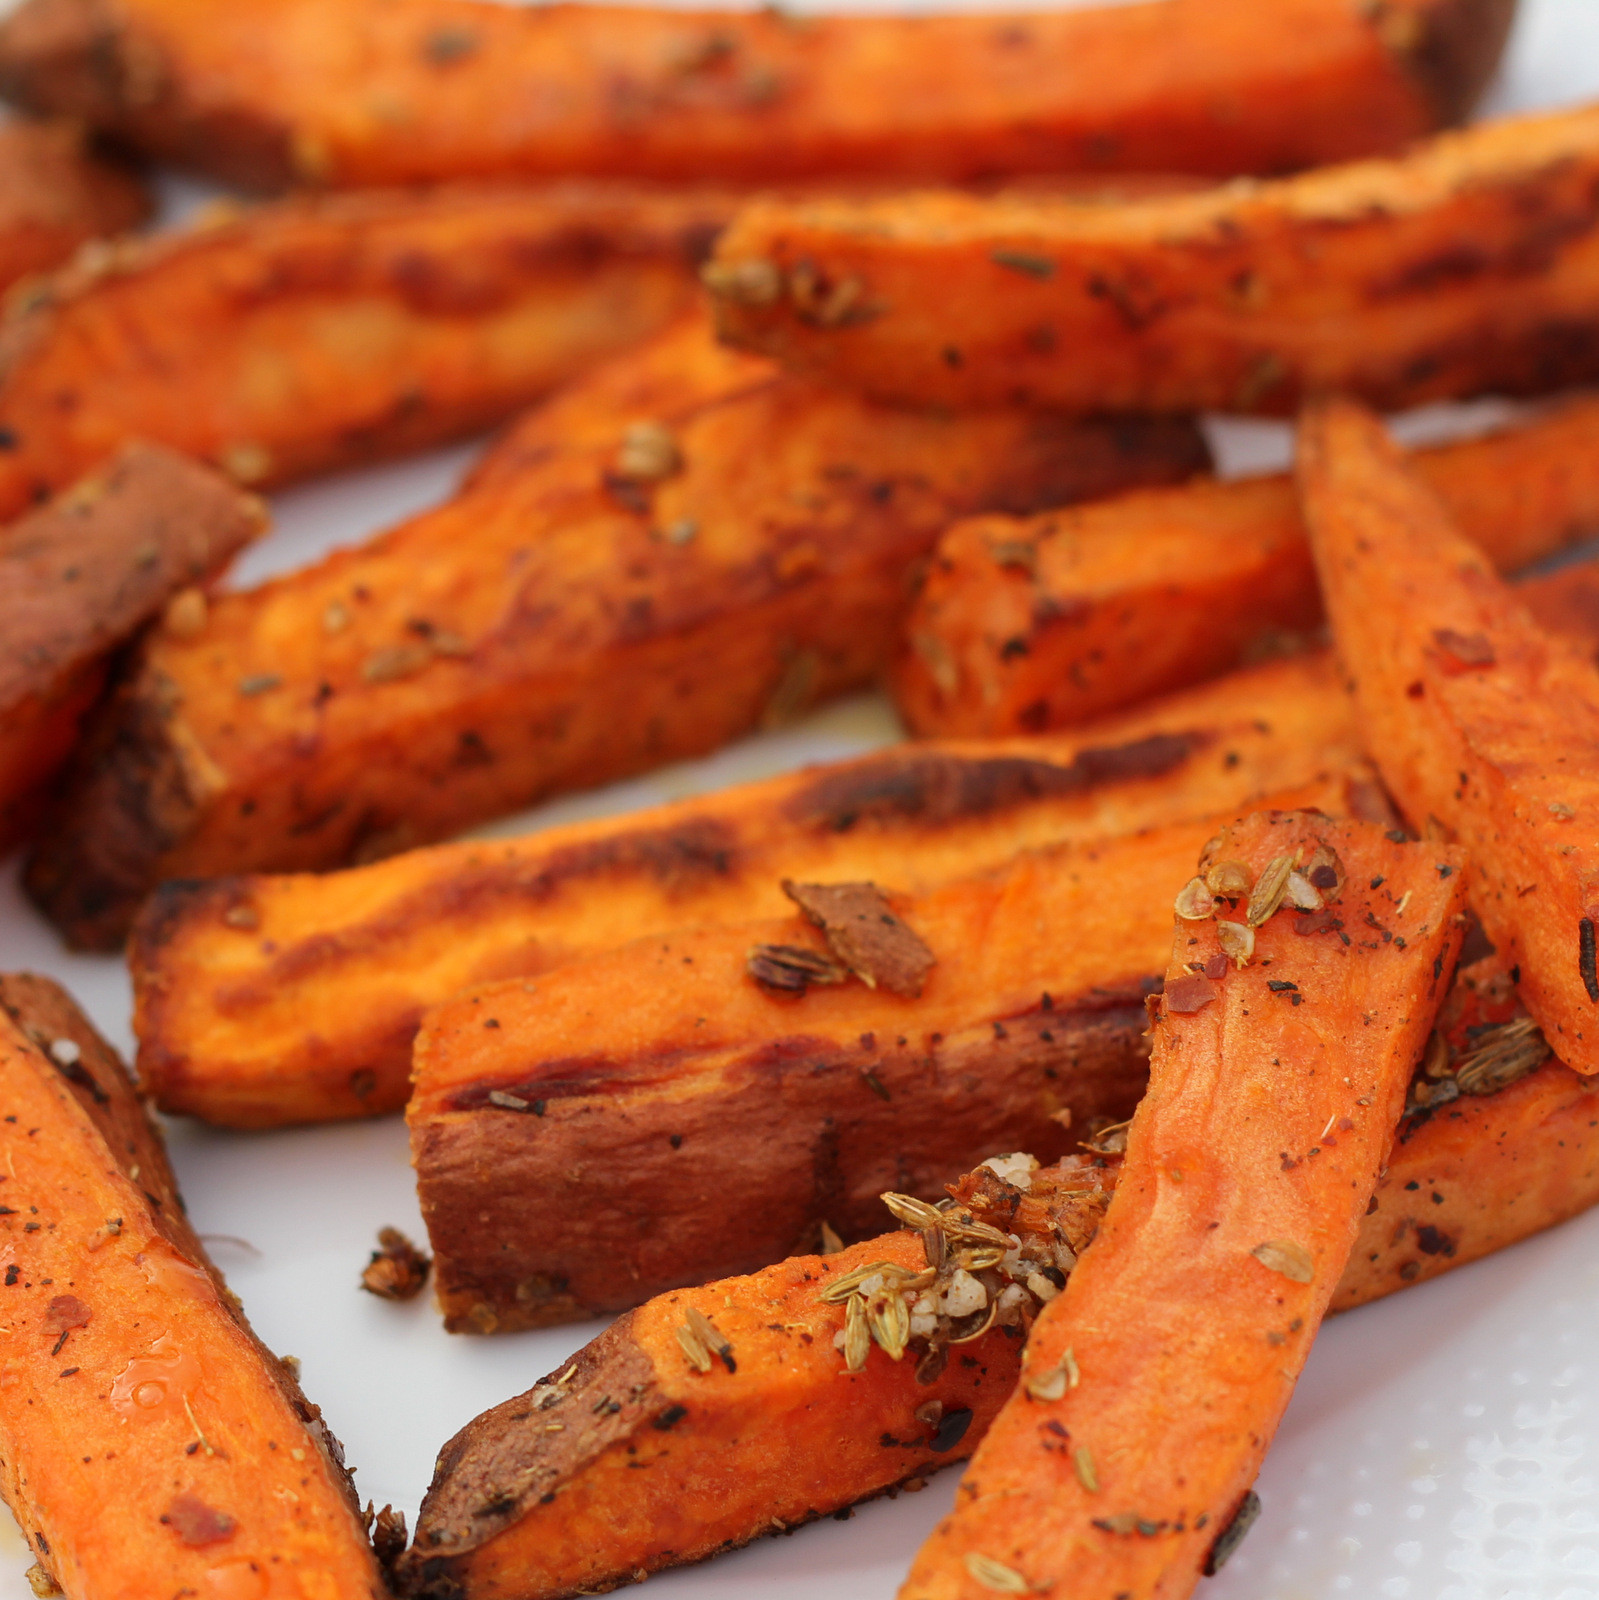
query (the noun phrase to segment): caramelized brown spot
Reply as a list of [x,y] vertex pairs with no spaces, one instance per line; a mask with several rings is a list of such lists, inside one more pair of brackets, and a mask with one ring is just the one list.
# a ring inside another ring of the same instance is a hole
[[237,1528],[237,1520],[230,1515],[207,1505],[195,1495],[184,1493],[174,1497],[159,1521],[171,1527],[183,1544],[192,1548],[202,1547],[224,1542],[232,1538]]

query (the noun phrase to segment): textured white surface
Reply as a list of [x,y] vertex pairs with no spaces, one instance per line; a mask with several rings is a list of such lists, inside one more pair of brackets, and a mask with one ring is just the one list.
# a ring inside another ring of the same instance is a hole
[[[1264,1515],[1224,1575],[1201,1588],[1209,1600],[1599,1600],[1599,1212],[1498,1257],[1338,1320],[1325,1329],[1260,1480]],[[214,1249],[267,1343],[303,1358],[305,1384],[345,1442],[363,1494],[414,1512],[444,1439],[478,1411],[530,1385],[594,1332],[593,1326],[486,1341],[447,1338],[426,1302],[392,1308],[355,1291],[356,1277],[379,1225],[421,1233],[401,1124],[390,1122],[265,1136],[232,1136],[184,1125],[171,1129],[174,1154],[194,1218]],[[823,1523],[699,1568],[650,1580],[664,1600],[732,1600],[758,1589],[778,1600],[829,1594],[841,1600],[890,1600],[913,1549],[951,1500],[955,1479],[947,1473],[922,1493],[864,1507],[850,1523]],[[801,728],[497,825],[496,833],[616,811],[863,749],[895,735],[893,716],[881,701],[866,697],[819,714]],[[471,452],[456,450],[280,496],[275,534],[245,559],[241,581],[298,565],[333,544],[349,543],[444,494]],[[1599,92],[1599,0],[1522,0],[1522,16],[1492,110],[1565,104]],[[15,893],[14,866],[0,871],[0,967],[49,971],[70,985],[114,1041],[129,1046],[127,982],[118,961],[67,956]],[[1285,458],[1285,429],[1224,423],[1215,436],[1232,470],[1261,470]],[[28,1600],[22,1538],[0,1513],[0,1600]],[[180,205],[191,186],[173,183],[170,195]],[[1434,432],[1438,414],[1411,424]]]

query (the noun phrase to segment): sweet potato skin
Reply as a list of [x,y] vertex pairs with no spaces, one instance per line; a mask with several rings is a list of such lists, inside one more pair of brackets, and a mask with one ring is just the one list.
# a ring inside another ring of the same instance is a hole
[[44,786],[70,753],[82,721],[104,682],[108,654],[151,618],[174,593],[205,582],[266,525],[262,503],[195,463],[161,447],[133,444],[56,500],[0,532],[0,793],[0,850],[16,842],[42,805]]
[[409,452],[495,425],[589,367],[661,329],[695,300],[694,270],[735,203],[729,194],[700,188],[670,194],[638,185],[568,183],[541,187],[471,185],[292,200],[254,208],[219,208],[185,230],[100,248],[34,289],[0,334],[0,425],[9,440],[0,458],[0,517],[70,482],[132,436],[160,440],[260,488]]
[[[993,1153],[1022,1148],[1051,1161],[1098,1119],[1125,1118],[1144,1089],[1144,996],[1154,987],[1168,938],[1171,892],[1216,822],[1207,818],[1121,840],[1028,853],[994,874],[956,882],[894,907],[937,958],[916,1001],[852,983],[781,998],[761,988],[745,971],[750,951],[764,945],[814,947],[818,941],[801,917],[700,929],[650,939],[543,976],[465,992],[431,1013],[417,1039],[410,1123],[419,1194],[435,1254],[437,1299],[452,1330],[495,1332],[619,1309],[659,1290],[757,1267],[801,1246],[824,1220],[847,1239],[871,1231],[882,1189],[935,1196],[948,1176]],[[1342,783],[1316,783],[1297,798],[1333,811],[1346,805]]]
[[235,1126],[269,1126],[398,1110],[408,1095],[412,1040],[423,1009],[470,985],[538,972],[659,931],[787,914],[781,879],[877,880],[912,893],[999,865],[1020,850],[1063,840],[1086,841],[1236,808],[1254,796],[1358,766],[1359,735],[1329,659],[1309,658],[1272,664],[1064,736],[978,745],[910,745],[610,820],[564,826],[526,839],[443,845],[331,875],[255,876],[163,885],[142,915],[130,946],[141,1078],[163,1108]]
[[86,241],[118,235],[145,221],[150,209],[149,195],[132,170],[92,149],[84,128],[72,123],[13,120],[0,129],[0,289],[8,288],[21,278],[60,266]]
[[[1251,1485],[1353,1243],[1460,942],[1464,890],[1459,853],[1389,842],[1376,827],[1260,814],[1231,829],[1206,860],[1241,859],[1259,876],[1274,857],[1329,845],[1347,873],[1337,910],[1352,943],[1331,927],[1303,934],[1293,911],[1280,911],[1257,927],[1253,964],[1210,981],[1211,997],[1179,1013],[1172,990],[1220,953],[1214,922],[1178,922],[1155,1036],[1150,1089],[1133,1121],[1116,1193],[1092,1245],[1033,1327],[1023,1370],[1041,1376],[1072,1356],[1080,1381],[1055,1400],[1017,1389],[975,1454],[957,1507],[922,1549],[900,1594],[911,1600],[991,1594],[973,1569],[994,1561],[1030,1588],[1170,1600],[1190,1594],[1210,1550]],[[1368,916],[1390,930],[1389,941],[1364,933]]]
[[1081,170],[1269,172],[1390,149],[1464,113],[1491,71],[1511,21],[1514,0],[1393,0],[1374,14],[1330,0],[1171,0],[1142,10],[979,16],[791,18],[558,5],[523,13],[465,0],[409,0],[327,7],[316,0],[251,0],[223,11],[204,0],[32,0],[0,29],[0,88],[25,105],[80,115],[151,153],[244,184],[277,189],[293,182],[347,186],[481,175],[626,174],[678,180],[714,175],[748,182],[839,173],[925,180]]
[[1301,425],[1299,475],[1304,508],[1338,649],[1362,712],[1364,736],[1396,799],[1415,824],[1456,837],[1470,851],[1479,882],[1476,905],[1489,939],[1507,961],[1520,965],[1524,1002],[1562,1062],[1583,1073],[1599,1071],[1599,981],[1594,974],[1594,929],[1599,907],[1599,853],[1585,824],[1599,806],[1599,681],[1590,651],[1545,633],[1459,532],[1435,494],[1410,474],[1377,419],[1350,402],[1326,402],[1310,410]]
[[1288,414],[1309,394],[1342,388],[1387,409],[1484,392],[1539,393],[1591,379],[1599,368],[1594,312],[1599,246],[1589,195],[1599,172],[1599,108],[1491,122],[1436,138],[1398,159],[1327,168],[1286,179],[1096,208],[930,192],[877,200],[756,201],[726,230],[708,272],[724,337],[802,370],[888,397],[913,395],[958,404],[1019,402],[1082,410],[1158,411],[1203,409]]
[[[135,669],[97,719],[50,839],[29,867],[29,892],[74,942],[105,947],[121,942],[140,899],[163,878],[339,866],[431,840],[544,797],[699,753],[870,679],[880,666],[907,598],[906,572],[952,515],[989,504],[1034,505],[1193,470],[1203,451],[1192,425],[1074,424],[1015,412],[963,417],[894,411],[781,377],[766,364],[720,350],[696,318],[623,362],[670,375],[677,398],[656,411],[645,435],[672,460],[650,481],[627,477],[636,412],[611,413],[609,443],[532,456],[517,472],[490,472],[439,508],[305,570],[218,601],[198,635],[152,634]],[[535,416],[529,432],[547,439],[554,424]]]
[[[948,737],[985,737],[1068,725],[1210,677],[1256,654],[1299,642],[1323,620],[1314,567],[1290,478],[1285,476],[1226,483],[1201,478],[1179,488],[1149,490],[1030,518],[980,517],[957,524],[941,538],[908,619],[892,673],[896,703],[913,732]],[[1412,466],[1445,502],[1462,530],[1504,572],[1514,572],[1594,534],[1599,521],[1599,403],[1583,397],[1524,424],[1478,439],[1413,453]],[[1543,580],[1537,596],[1557,630],[1591,637],[1580,577],[1559,573]]]
[[[386,1593],[337,1446],[282,1364],[256,1341],[185,1221],[161,1146],[122,1068],[63,992],[42,978],[0,977],[0,1078],[13,1122],[0,1124],[6,1166],[4,1234],[9,1287],[0,1485],[41,1564],[69,1594],[86,1599],[246,1584],[281,1600],[338,1600]],[[43,1227],[19,1224],[35,1213]]]

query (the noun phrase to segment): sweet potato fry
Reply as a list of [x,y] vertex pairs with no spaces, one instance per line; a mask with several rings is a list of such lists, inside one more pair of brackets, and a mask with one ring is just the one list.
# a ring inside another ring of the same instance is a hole
[[[1353,1244],[1457,951],[1464,903],[1463,856],[1446,848],[1392,843],[1375,826],[1257,814],[1216,840],[1199,865],[1213,883],[1237,871],[1230,920],[1179,920],[1154,1035],[1150,1088],[1133,1120],[1117,1190],[1098,1233],[1060,1295],[1043,1308],[1028,1341],[1023,1379],[977,1450],[957,1507],[922,1549],[901,1592],[909,1600],[1045,1591],[1178,1599],[1218,1563]],[[1040,1391],[1041,1381],[1064,1368],[1068,1382]],[[1294,911],[1325,897],[1324,910]]]
[[1599,847],[1588,824],[1599,814],[1599,681],[1591,652],[1545,632],[1456,528],[1439,498],[1409,472],[1377,419],[1347,401],[1312,407],[1301,426],[1299,474],[1305,515],[1339,652],[1361,709],[1363,736],[1401,806],[1416,826],[1457,838],[1470,853],[1477,876],[1476,907],[1490,940],[1509,962],[1519,964],[1525,1005],[1563,1062],[1582,1073],[1599,1072],[1599,979],[1595,975],[1595,930],[1599,923]]
[[805,17],[559,5],[521,10],[462,0],[350,0],[336,8],[311,0],[31,0],[0,29],[0,88],[26,106],[78,114],[149,152],[248,185],[391,183],[486,174],[640,174],[679,180],[713,174],[747,181],[826,174],[958,179],[1003,173],[1108,170],[1264,172],[1390,149],[1464,113],[1494,66],[1515,0],[1389,0],[1377,11],[1328,0],[1170,0],[1156,8],[1069,10],[1057,14]]
[[708,272],[724,334],[735,343],[879,395],[968,404],[1022,401],[1076,410],[1291,412],[1305,395],[1340,387],[1389,408],[1488,391],[1535,393],[1590,379],[1599,371],[1599,243],[1589,196],[1599,173],[1599,107],[1492,122],[1432,140],[1401,158],[1324,169],[1281,180],[1100,207],[927,193],[872,200],[757,201],[726,230]]
[[[1320,624],[1322,604],[1291,480],[1285,476],[1226,483],[1201,478],[1179,488],[1136,492],[1077,508],[1020,519],[989,515],[959,523],[942,537],[907,623],[894,674],[895,700],[913,732],[958,738],[1066,726],[1212,676]],[[1599,531],[1599,401],[1579,399],[1502,433],[1413,454],[1414,469],[1441,495],[1462,530],[1503,572],[1515,571]],[[1561,576],[1541,593],[1551,615],[1588,634],[1577,592],[1564,602],[1556,592],[1575,581]]]
[[21,1523],[42,1570],[72,1596],[251,1594],[270,1600],[374,1600],[386,1593],[338,1446],[283,1364],[259,1344],[188,1225],[159,1139],[120,1064],[63,992],[43,978],[0,977],[0,1087],[8,1113],[0,1124],[0,1229],[6,1303],[0,1436],[0,1491]]
[[81,124],[14,120],[0,127],[0,290],[23,277],[60,266],[86,241],[122,233],[145,220],[151,205],[143,184],[130,169],[93,150]]
[[130,946],[142,1080],[163,1108],[233,1125],[262,1127],[398,1110],[408,1094],[412,1041],[422,1011],[468,985],[536,973],[659,931],[786,914],[781,879],[875,879],[910,892],[999,865],[1020,850],[1060,840],[1091,840],[1238,808],[1252,797],[1358,765],[1358,734],[1328,658],[1275,662],[1065,736],[978,745],[911,745],[626,816],[558,828],[519,840],[447,844],[331,875],[248,876],[162,886],[141,918]]
[[657,331],[693,302],[693,269],[734,204],[730,195],[700,189],[674,194],[621,185],[570,184],[537,188],[459,186],[427,192],[378,192],[215,211],[185,230],[100,248],[40,285],[0,338],[0,516],[13,515],[42,491],[61,488],[131,437],[152,438],[217,464],[257,488],[410,451],[496,424],[596,362]]
[[[985,1151],[1022,1148],[1052,1159],[1098,1120],[1125,1118],[1144,1089],[1144,996],[1157,985],[1169,936],[1171,895],[1216,823],[1201,819],[1115,841],[1031,851],[1001,870],[892,903],[935,958],[919,1000],[849,982],[803,989],[821,944],[803,917],[728,924],[645,939],[542,976],[463,992],[430,1014],[417,1038],[409,1119],[422,1208],[435,1252],[437,1297],[452,1330],[494,1332],[623,1308],[656,1291],[764,1265],[813,1238],[824,1220],[846,1239],[870,1231],[883,1188],[926,1195]],[[1333,812],[1348,809],[1343,782],[1308,784],[1295,799]]]
[[595,420],[582,385],[503,446],[503,459],[444,505],[299,573],[220,599],[198,634],[153,633],[136,668],[98,718],[49,840],[29,867],[29,891],[75,943],[119,944],[142,897],[166,877],[333,867],[427,841],[547,796],[704,751],[870,679],[882,663],[907,598],[907,571],[952,516],[987,506],[1035,506],[1194,471],[1204,452],[1192,423],[1069,422],[1012,411],[965,416],[895,411],[781,376],[769,364],[719,349],[696,317],[620,363],[631,391],[658,377],[656,411],[610,410],[604,445],[579,428],[570,449],[553,444],[567,411]]
[[107,656],[181,591],[189,590],[173,619],[180,628],[205,616],[204,590],[197,589],[266,524],[262,504],[208,470],[163,448],[133,444],[59,498],[0,532],[0,790],[0,851],[16,842],[40,807],[44,785],[68,755],[105,678]]
[[[661,1296],[611,1324],[566,1370],[476,1419],[445,1447],[420,1516],[415,1543],[400,1565],[401,1592],[425,1599],[471,1600],[491,1594],[533,1600],[605,1589],[825,1515],[967,1456],[1017,1379],[1022,1336],[1043,1295],[1053,1294],[1098,1224],[1115,1161],[1071,1157],[1050,1169],[1019,1173],[1027,1195],[985,1167],[961,1185],[966,1204],[943,1211],[893,1196],[902,1216],[938,1221],[936,1235],[903,1230],[832,1255],[788,1259],[760,1273]],[[983,1266],[1010,1245],[1011,1234],[1022,1246],[996,1269]],[[905,1305],[903,1326],[894,1321],[893,1300]]]
[[[401,1573],[401,1591],[419,1598],[544,1600],[621,1583],[644,1571],[695,1560],[870,1497],[896,1482],[969,1455],[1022,1372],[1018,1325],[1006,1317],[961,1348],[976,1366],[923,1364],[933,1343],[923,1322],[899,1362],[867,1335],[859,1372],[845,1372],[846,1296],[822,1297],[849,1272],[886,1262],[914,1273],[928,1259],[919,1238],[902,1231],[823,1257],[794,1258],[757,1274],[663,1297],[622,1318],[575,1357],[575,1366],[477,1419],[445,1447]],[[1588,1082],[1553,1061],[1513,1083],[1405,1119],[1328,1310],[1347,1310],[1503,1247],[1599,1200],[1599,1095]],[[1027,1171],[1032,1158],[1000,1157],[950,1187],[967,1214],[1020,1239],[1025,1252],[1063,1275],[1091,1242],[1121,1166],[1117,1156],[1067,1156],[1054,1167]],[[1515,1010],[1504,965],[1490,958],[1457,975],[1455,990],[1477,1003],[1456,1008],[1453,1027],[1466,1051],[1465,1028]],[[675,1333],[694,1306],[733,1347],[736,1373],[688,1365]],[[1019,1259],[1006,1275],[1030,1290],[1012,1298],[1023,1331],[1035,1312],[1032,1276]],[[1045,1394],[1070,1386],[1069,1368],[1032,1377]],[[969,1391],[949,1392],[950,1381],[981,1379]],[[615,1396],[621,1412],[596,1411],[600,1399]],[[782,1340],[774,1359],[762,1359],[772,1334]],[[669,1456],[654,1431],[673,1435]]]

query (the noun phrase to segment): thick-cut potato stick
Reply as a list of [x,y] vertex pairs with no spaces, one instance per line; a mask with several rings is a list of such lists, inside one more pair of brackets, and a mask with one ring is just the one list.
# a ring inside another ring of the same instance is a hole
[[186,1221],[162,1146],[118,1060],[63,993],[45,979],[0,976],[0,1265],[4,1265],[4,1332],[0,1337],[0,1491],[21,1523],[42,1570],[77,1600],[143,1595],[258,1596],[263,1600],[377,1600],[385,1591],[338,1446],[285,1367],[257,1341]]
[[522,9],[457,0],[242,0],[30,0],[0,31],[0,88],[25,105],[77,114],[155,154],[248,185],[387,183],[489,174],[613,174],[756,180],[821,174],[936,179],[1079,170],[1266,172],[1387,150],[1464,114],[1495,65],[1515,0],[1388,0],[1378,9],[1331,0],[1163,0],[1158,4],[1016,15],[808,16],[567,5]]
[[1093,840],[1192,817],[1235,811],[1253,797],[1358,763],[1359,735],[1329,659],[1311,658],[1269,664],[1064,736],[983,744],[905,746],[616,818],[567,825],[521,839],[447,844],[333,874],[237,877],[162,886],[141,918],[130,946],[141,1078],[163,1108],[237,1126],[269,1126],[398,1110],[408,1094],[412,1040],[422,1011],[468,985],[537,972],[656,932],[788,913],[780,881],[875,879],[910,892],[999,865],[1020,850],[1060,840]]
[[209,460],[257,488],[410,451],[496,424],[598,361],[659,330],[694,301],[694,268],[733,206],[731,195],[700,189],[676,194],[623,185],[572,184],[537,188],[471,186],[294,200],[250,209],[219,209],[186,230],[99,248],[32,290],[0,336],[0,515],[14,514],[42,490],[59,489],[131,437],[154,439]]
[[[421,1203],[435,1255],[437,1296],[450,1328],[498,1332],[622,1308],[662,1289],[761,1266],[812,1240],[824,1220],[846,1238],[870,1232],[883,1188],[926,1195],[983,1153],[1021,1148],[1052,1159],[1101,1119],[1125,1118],[1144,1089],[1144,995],[1157,986],[1169,937],[1172,895],[1216,822],[1202,819],[1117,840],[1031,851],[1000,870],[894,903],[936,960],[917,999],[847,981],[796,995],[762,986],[751,973],[819,942],[801,917],[733,923],[641,940],[546,975],[464,992],[429,1015],[417,1038],[410,1122]],[[1293,802],[1347,812],[1344,781],[1305,785]]]
[[[860,1266],[888,1261],[919,1271],[927,1258],[919,1238],[901,1231],[824,1258],[791,1259],[754,1275],[668,1295],[620,1319],[575,1357],[575,1368],[482,1415],[445,1446],[401,1573],[404,1593],[462,1600],[548,1600],[702,1557],[857,1502],[905,1478],[970,1454],[1021,1372],[1021,1346],[1012,1324],[999,1322],[962,1349],[976,1367],[953,1363],[927,1381],[920,1339],[898,1363],[869,1345],[860,1372],[842,1374],[846,1298],[820,1299],[828,1284]],[[1350,1309],[1506,1246],[1599,1200],[1599,1095],[1585,1079],[1554,1062],[1511,1085],[1404,1121],[1328,1311]],[[1022,1176],[1014,1157],[973,1173],[950,1189],[977,1219],[1019,1237],[1030,1252],[1047,1244],[1059,1271],[1090,1242],[1120,1167],[1115,1158],[1075,1157]],[[676,1333],[693,1305],[733,1344],[737,1376],[688,1368]],[[1071,1384],[1068,1368],[1031,1376],[1049,1390]],[[620,1398],[622,1413],[595,1413],[601,1396]],[[981,1383],[951,1394],[950,1380]],[[671,1434],[669,1454],[654,1433]]]
[[[942,537],[909,618],[894,675],[896,702],[913,732],[951,737],[990,736],[1065,726],[1204,679],[1321,620],[1320,594],[1291,479],[1285,476],[1225,484],[1204,479],[1023,519],[987,516],[959,523]],[[1599,401],[1583,398],[1489,437],[1414,453],[1414,469],[1441,495],[1462,529],[1502,571],[1515,571],[1599,531]],[[1550,592],[1551,615],[1571,610]]]
[[[540,1599],[605,1589],[822,1516],[967,1455],[1015,1383],[1026,1324],[1094,1234],[1115,1162],[1073,1157],[1030,1176],[1027,1195],[983,1168],[959,1185],[963,1201],[936,1240],[905,1230],[829,1255],[791,1258],[754,1275],[667,1294],[618,1319],[559,1374],[474,1420],[445,1446],[420,1515],[415,1543],[399,1567],[401,1592],[414,1597]],[[960,1253],[990,1242],[995,1225],[1021,1239],[1021,1252],[985,1282],[966,1271]],[[925,1296],[931,1304],[907,1342],[866,1310]],[[975,1220],[989,1229],[989,1240],[961,1237],[960,1225]],[[958,1319],[938,1312],[953,1290],[965,1307]],[[873,1274],[851,1309],[848,1283]]]
[[149,196],[134,172],[92,150],[82,125],[13,120],[0,129],[0,290],[23,277],[59,266],[87,241],[121,233],[143,222],[150,208]]
[[[1092,1246],[1032,1328],[1022,1380],[974,1456],[957,1507],[923,1547],[901,1592],[907,1600],[983,1600],[995,1590],[1182,1600],[1214,1558],[1252,1483],[1355,1240],[1458,948],[1465,894],[1462,855],[1447,848],[1391,842],[1374,826],[1257,814],[1216,840],[1199,867],[1243,862],[1254,886],[1232,909],[1239,921],[1178,921],[1154,1038],[1150,1087],[1133,1120],[1116,1192]],[[1310,885],[1343,879],[1335,904],[1302,916],[1285,903],[1282,865],[1298,856]],[[1040,1393],[1040,1379],[1065,1366],[1079,1382]],[[1248,963],[1239,940],[1246,923],[1254,931]]]
[[15,842],[41,808],[44,785],[68,755],[105,678],[106,657],[178,593],[188,588],[175,616],[180,627],[203,620],[207,604],[201,585],[265,525],[264,507],[208,470],[160,447],[133,445],[56,500],[0,532],[0,850]]
[[653,388],[654,411],[598,407],[580,384],[529,422],[458,496],[370,541],[254,590],[222,596],[197,634],[155,631],[131,674],[96,720],[50,836],[29,868],[28,888],[72,941],[103,947],[119,944],[142,897],[165,878],[335,867],[429,841],[544,797],[705,751],[870,679],[882,664],[907,600],[907,571],[952,517],[985,507],[1026,507],[1189,474],[1205,454],[1191,422],[1071,422],[1014,411],[966,415],[893,410],[783,376],[768,364],[720,349],[696,316],[595,379],[600,396]]
[[1525,1005],[1562,1061],[1579,1072],[1599,1072],[1599,979],[1594,968],[1599,916],[1599,679],[1591,652],[1543,630],[1455,525],[1437,495],[1410,473],[1377,419],[1347,401],[1313,407],[1301,427],[1299,472],[1304,512],[1338,649],[1361,709],[1363,738],[1412,824],[1456,838],[1470,852],[1477,877],[1476,908],[1493,945],[1519,968]]
[[1023,402],[1088,411],[1226,410],[1286,414],[1307,394],[1343,387],[1388,408],[1488,391],[1539,393],[1599,375],[1599,243],[1590,196],[1599,177],[1599,107],[1492,122],[1436,139],[1397,159],[1332,167],[1277,181],[1098,207],[928,193],[873,200],[757,201],[726,230],[708,272],[725,335],[738,344],[873,393],[961,404]]

